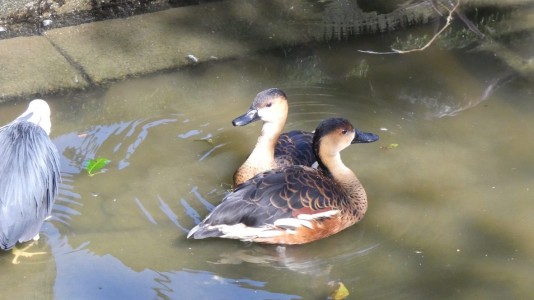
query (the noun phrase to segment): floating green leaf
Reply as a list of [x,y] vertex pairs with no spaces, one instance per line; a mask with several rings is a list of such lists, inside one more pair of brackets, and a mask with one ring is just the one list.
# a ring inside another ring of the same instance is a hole
[[386,146],[381,146],[380,148],[385,150],[389,150],[394,149],[400,146],[398,145],[400,144],[392,143]]
[[92,176],[99,173],[100,170],[106,166],[112,161],[106,158],[97,158],[95,159],[89,159],[86,163],[85,168],[90,177],[91,176]]
[[331,293],[330,298],[334,300],[340,300],[345,299],[349,296],[349,292],[348,290],[342,282],[337,282],[337,286],[333,292]]

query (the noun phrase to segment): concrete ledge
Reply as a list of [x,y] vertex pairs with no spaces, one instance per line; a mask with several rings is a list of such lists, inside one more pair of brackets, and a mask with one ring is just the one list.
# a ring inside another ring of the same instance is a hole
[[13,98],[44,93],[52,93],[68,89],[79,89],[94,84],[99,85],[110,81],[166,70],[176,69],[187,65],[214,60],[237,57],[263,50],[304,43],[317,39],[323,28],[308,1],[269,1],[253,2],[242,0],[212,2],[201,5],[176,8],[148,14],[138,15],[123,19],[116,19],[48,30],[41,36],[0,40],[0,102]]
[[60,91],[65,89],[80,88],[86,87],[88,83],[83,77],[53,46],[45,37],[34,36],[36,37],[21,37],[0,41],[0,102],[5,99],[41,93],[47,93]]
[[167,69],[178,68],[195,62],[185,57],[192,55],[198,59],[198,63],[210,60],[241,56],[254,51],[309,41],[310,37],[306,31],[306,26],[302,26],[302,30],[294,30],[295,26],[288,26],[288,22],[296,21],[289,18],[281,18],[286,8],[274,5],[270,8],[257,3],[252,4],[247,1],[225,1],[196,6],[183,7],[149,14],[120,19],[84,24],[79,26],[56,29],[45,32],[46,36],[71,59],[80,65],[92,82],[99,84],[133,75],[139,75]]

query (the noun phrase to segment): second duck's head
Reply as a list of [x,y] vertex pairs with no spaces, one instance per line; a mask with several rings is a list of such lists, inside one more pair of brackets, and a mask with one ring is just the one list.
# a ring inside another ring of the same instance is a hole
[[314,151],[318,157],[324,159],[324,156],[337,156],[344,149],[350,145],[356,143],[369,143],[379,140],[378,134],[363,132],[355,128],[347,119],[337,117],[335,118],[329,118],[321,122],[316,129],[314,134],[313,143]]
[[232,123],[235,126],[243,126],[261,119],[263,121],[267,123],[274,123],[285,124],[288,111],[288,106],[286,94],[281,90],[277,88],[270,88],[257,94],[252,104],[247,112],[233,120]]

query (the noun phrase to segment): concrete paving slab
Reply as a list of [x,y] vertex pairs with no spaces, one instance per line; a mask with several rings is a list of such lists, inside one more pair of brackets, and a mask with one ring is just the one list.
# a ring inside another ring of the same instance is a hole
[[312,8],[308,8],[308,2],[300,0],[285,0],[253,2],[241,0],[211,2],[196,6],[182,7],[120,19],[116,19],[46,30],[42,36],[22,37],[0,40],[0,103],[12,99],[87,87],[91,85],[159,71],[179,68],[191,64],[237,57],[264,50],[303,43],[316,39],[322,30]]
[[33,37],[20,37],[1,41],[0,48],[0,103],[10,98],[43,93],[51,93],[60,91],[66,89],[84,88],[89,83],[83,78],[82,74],[73,67],[53,46],[46,38],[38,36]]
[[[315,22],[305,22],[315,17],[312,12],[297,16],[292,11],[307,12],[301,8],[293,10],[296,5],[302,6],[307,1],[276,1],[254,2],[237,0],[210,3],[202,5],[177,8],[154,13],[135,16],[124,19],[118,19],[85,24],[46,31],[44,35],[70,59],[80,66],[93,83],[100,84],[110,80],[122,79],[128,76],[145,74],[161,70],[177,68],[194,63],[194,59],[187,59],[187,55],[193,55],[200,62],[216,59],[225,59],[239,56],[256,51],[288,45],[298,44],[312,40],[315,36],[310,33],[310,27],[317,26]],[[303,26],[294,26],[294,22],[301,22]]]

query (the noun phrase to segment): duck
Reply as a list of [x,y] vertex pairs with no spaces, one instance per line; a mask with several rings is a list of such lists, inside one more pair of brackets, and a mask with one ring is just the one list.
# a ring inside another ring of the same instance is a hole
[[247,112],[231,121],[234,126],[244,126],[259,120],[263,121],[262,131],[253,150],[246,160],[236,171],[233,176],[233,182],[235,187],[250,179],[255,175],[262,172],[273,169],[281,168],[293,165],[299,165],[312,166],[316,161],[315,155],[312,148],[313,133],[299,130],[294,130],[286,133],[282,133],[288,114],[288,102],[286,94],[280,88],[269,88],[257,94]]
[[[9,250],[14,248],[16,244],[38,239],[40,230],[45,220],[50,217],[61,177],[58,150],[49,137],[51,126],[49,105],[43,99],[37,99],[30,102],[26,111],[19,116],[15,120],[0,128],[0,250]],[[18,256],[31,256],[31,254],[20,251],[14,251],[15,257],[12,263],[18,263]]]
[[363,218],[367,210],[368,204],[365,190],[355,173],[342,162],[340,152],[353,143],[369,143],[379,140],[378,135],[357,130],[346,118],[336,117],[323,120],[315,130],[313,138],[313,148],[318,160],[318,168],[299,165],[294,165],[260,173],[237,187],[234,191],[227,194],[221,203],[213,209],[211,213],[188,233],[187,238],[200,239],[213,237],[233,239],[250,242],[285,245],[309,243],[330,236],[355,224]]

